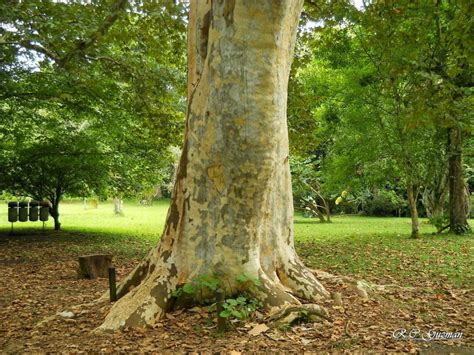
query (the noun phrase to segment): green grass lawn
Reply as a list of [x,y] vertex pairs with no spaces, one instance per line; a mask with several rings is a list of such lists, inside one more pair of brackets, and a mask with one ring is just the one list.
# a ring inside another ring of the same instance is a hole
[[[295,219],[295,238],[298,252],[310,267],[341,273],[346,273],[388,283],[392,280],[409,285],[414,285],[421,281],[433,281],[434,287],[438,283],[446,283],[458,286],[473,287],[474,253],[473,236],[437,235],[431,234],[436,230],[425,219],[421,220],[421,238],[417,240],[410,239],[410,218],[388,218],[349,216],[333,216],[333,223],[321,223],[316,219],[307,218],[297,215]],[[60,207],[63,234],[71,233],[82,234],[84,243],[77,241],[64,247],[93,251],[98,249],[126,255],[143,255],[149,247],[157,241],[162,232],[169,202],[168,200],[156,201],[151,207],[143,207],[134,202],[125,202],[123,216],[114,216],[112,202],[100,203],[97,209],[78,202],[64,202]],[[41,230],[41,222],[18,222],[14,224],[14,231],[23,234]],[[0,233],[8,233],[10,225],[7,221],[7,208],[5,204],[0,210]],[[54,227],[51,218],[46,227],[50,231]]]
[[[159,238],[163,229],[169,203],[169,200],[154,201],[152,207],[142,206],[133,201],[125,201],[122,217],[114,214],[114,207],[112,202],[102,202],[95,208],[90,205],[85,206],[80,202],[71,202],[65,201],[60,204],[60,220],[63,231],[72,232],[91,233],[104,235],[125,236],[130,236],[137,237],[151,241],[157,241]],[[42,222],[18,222],[14,223],[14,231],[30,230],[34,229],[39,230],[42,228]],[[5,204],[0,210],[0,230],[3,231],[10,228],[11,224],[7,222],[7,208]],[[51,217],[46,224],[46,229],[50,230],[54,228],[54,223]]]

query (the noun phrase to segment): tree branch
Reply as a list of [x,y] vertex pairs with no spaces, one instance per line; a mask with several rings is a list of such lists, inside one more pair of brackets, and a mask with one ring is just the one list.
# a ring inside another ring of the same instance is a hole
[[101,38],[101,37],[105,35],[118,18],[121,12],[123,12],[129,0],[121,0],[119,1],[114,1],[114,5],[112,7],[109,15],[97,30],[93,32],[87,40],[83,40],[77,43],[76,47],[60,59],[58,65],[65,67],[69,61],[80,53],[85,51]]
[[21,40],[23,41],[11,42],[4,42],[0,43],[0,45],[17,45],[23,47],[23,48],[32,50],[42,54],[56,62],[58,62],[60,59],[58,55],[46,48],[38,44],[33,43],[32,41],[26,40]]

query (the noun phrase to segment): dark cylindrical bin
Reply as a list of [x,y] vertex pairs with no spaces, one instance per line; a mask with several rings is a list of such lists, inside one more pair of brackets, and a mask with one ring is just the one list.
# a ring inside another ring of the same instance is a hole
[[28,221],[28,203],[26,202],[20,202],[19,205],[19,220],[20,222],[24,222]]
[[50,203],[46,201],[39,202],[41,207],[40,210],[40,221],[48,221],[49,217],[49,208],[51,204]]
[[8,205],[8,221],[11,222],[17,222],[18,220],[18,202],[9,202]]
[[31,201],[29,205],[30,209],[29,210],[29,220],[32,221],[38,221],[39,215],[39,202],[37,201]]

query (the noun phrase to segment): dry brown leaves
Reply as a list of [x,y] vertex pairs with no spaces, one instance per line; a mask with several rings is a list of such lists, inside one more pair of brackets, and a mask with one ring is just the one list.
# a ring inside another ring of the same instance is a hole
[[[346,285],[337,281],[325,283],[328,289],[341,294],[342,305],[329,299],[324,305],[330,312],[331,319],[313,323],[298,324],[284,331],[271,329],[254,334],[251,330],[260,324],[263,317],[244,323],[234,323],[234,329],[223,335],[216,335],[214,314],[209,314],[205,308],[195,308],[186,312],[174,312],[165,319],[146,329],[130,329],[108,334],[97,334],[90,332],[100,325],[111,305],[91,305],[78,308],[72,306],[90,302],[98,298],[108,288],[106,279],[88,280],[77,280],[76,273],[78,252],[67,252],[63,246],[47,239],[16,239],[0,234],[0,352],[45,352],[50,351],[79,352],[116,351],[131,352],[196,351],[217,352],[280,351],[303,352],[326,351],[381,351],[416,352],[423,349],[435,351],[456,352],[462,350],[473,353],[474,328],[472,291],[439,285],[433,293],[433,280],[419,280],[419,287],[408,289],[392,288],[385,293],[364,300]],[[465,334],[461,340],[429,342],[395,340],[392,336],[394,330],[401,328],[411,329],[416,327],[423,331],[431,330],[461,331]],[[124,277],[138,261],[118,257],[116,263],[118,278]],[[56,315],[65,311],[72,311],[75,315],[70,318]]]

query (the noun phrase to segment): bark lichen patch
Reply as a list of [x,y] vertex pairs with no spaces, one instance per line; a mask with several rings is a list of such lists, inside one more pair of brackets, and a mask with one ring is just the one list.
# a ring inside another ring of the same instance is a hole
[[215,165],[209,166],[207,169],[207,174],[209,178],[210,178],[218,192],[221,193],[223,192],[225,188],[225,183],[224,168],[221,164],[217,164]]
[[142,314],[146,306],[144,305],[135,310],[129,317],[126,322],[125,325],[131,327],[145,326],[145,320],[142,316]]
[[149,268],[149,274],[153,273],[153,272],[155,269],[156,265],[155,264],[151,264]]
[[169,292],[166,281],[162,281],[156,285],[151,289],[150,294],[154,299],[155,304],[161,309],[165,311],[168,309],[168,300]]
[[240,127],[244,126],[246,121],[244,117],[237,117],[236,119],[235,117],[233,121],[234,125],[235,125],[240,128]]
[[[185,178],[186,178],[187,174],[188,156],[188,143],[186,138],[186,142],[184,144],[179,164],[177,171],[176,182],[180,181]],[[175,187],[179,186],[178,185],[177,183]]]
[[[207,202],[208,194],[206,187],[207,185],[207,180],[205,175],[201,175],[198,177],[193,178],[193,190],[192,194],[193,200],[202,205],[206,203]],[[205,216],[201,216],[201,219],[205,219],[207,217]]]
[[232,25],[234,20],[234,16],[235,0],[224,0],[224,3],[223,16],[228,27]]
[[148,256],[147,258],[138,265],[135,269],[119,286],[117,292],[117,296],[119,299],[129,292],[132,289],[136,287],[141,283],[144,278],[148,273],[147,271],[150,269],[150,260]]
[[166,229],[165,234],[167,235],[171,233],[171,228],[175,231],[176,231],[180,218],[180,212],[178,208],[177,204],[175,201],[171,204],[167,220]]
[[237,250],[241,252],[249,248],[249,246],[246,247],[246,236],[244,235],[235,235],[227,234],[222,237],[222,244],[225,246],[229,247],[229,248],[234,251],[238,251]]
[[170,250],[166,250],[161,253],[161,259],[162,259],[164,263],[166,263],[169,257],[170,257],[172,253]]
[[135,327],[143,327],[149,324],[153,324],[164,310],[166,310],[166,298],[164,302],[159,302],[159,300],[153,297],[153,291],[147,296],[143,303],[134,310],[128,317],[125,322],[122,326]]
[[178,272],[176,265],[173,263],[172,265],[171,263],[169,270],[168,269],[170,277],[174,277],[177,276]]

